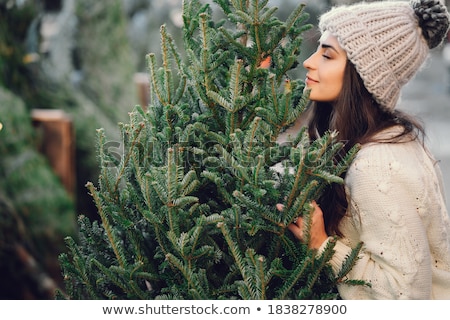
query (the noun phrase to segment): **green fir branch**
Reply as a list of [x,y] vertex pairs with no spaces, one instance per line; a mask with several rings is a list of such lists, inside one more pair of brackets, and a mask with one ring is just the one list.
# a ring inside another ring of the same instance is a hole
[[122,252],[122,247],[121,247],[119,239],[117,239],[115,234],[113,225],[110,223],[109,214],[105,211],[99,194],[92,183],[88,181],[87,186],[88,190],[89,188],[90,193],[93,198],[98,210],[103,226],[105,230],[111,246],[115,254],[115,256],[121,267],[123,267],[126,265],[125,256],[124,252]]
[[161,83],[163,83],[160,79],[158,74],[158,70],[156,64],[156,58],[154,53],[149,53],[146,55],[147,67],[148,68],[150,75],[150,83],[153,90],[152,90],[156,95],[157,99],[163,104],[168,104],[167,97],[167,96],[162,85],[161,87]]
[[343,263],[339,271],[336,275],[336,278],[338,282],[342,281],[345,277],[348,274],[359,259],[359,255],[362,248],[363,244],[364,243],[360,242],[351,250],[350,254],[348,254]]
[[[246,47],[246,44],[244,44],[237,40],[236,39],[228,30],[223,27],[221,27],[217,30],[219,30],[232,47],[234,47],[236,51],[241,53],[243,57],[247,58],[248,59],[253,59],[254,57],[252,50],[250,48]],[[239,37],[242,34],[238,34]]]
[[289,296],[291,291],[296,285],[304,275],[310,266],[312,262],[312,260],[308,255],[304,260],[293,269],[289,277],[283,281],[283,285],[279,290],[276,297],[277,300],[286,300]]
[[215,102],[220,106],[227,110],[228,112],[232,113],[233,111],[233,104],[220,94],[214,91],[207,91],[207,96]]

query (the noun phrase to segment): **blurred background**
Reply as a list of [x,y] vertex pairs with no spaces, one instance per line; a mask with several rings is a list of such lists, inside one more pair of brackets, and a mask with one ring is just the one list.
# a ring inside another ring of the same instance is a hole
[[[181,0],[40,0],[0,0],[0,299],[53,299],[55,289],[63,286],[57,256],[65,250],[64,237],[68,235],[76,236],[77,229],[76,218],[81,214],[97,220],[96,209],[85,187],[86,182],[91,181],[95,184],[99,173],[96,150],[96,129],[104,128],[111,142],[120,141],[117,123],[128,121],[128,113],[136,105],[146,106],[148,99],[147,71],[145,55],[153,51],[158,57],[160,50],[160,26],[164,23],[181,48]],[[444,178],[450,190],[450,104],[449,100],[450,48],[443,46],[434,50],[428,63],[418,76],[405,88],[401,107],[421,117],[425,124],[432,150],[441,162]],[[333,5],[359,1],[305,0],[269,0],[269,6],[278,6],[277,16],[283,21],[300,1],[305,3],[311,16],[309,22],[316,25],[318,15]],[[300,60],[304,60],[316,47],[318,32],[314,28],[304,35],[304,47]],[[305,73],[300,64],[292,76],[303,78]],[[220,15],[211,0],[214,14]]]

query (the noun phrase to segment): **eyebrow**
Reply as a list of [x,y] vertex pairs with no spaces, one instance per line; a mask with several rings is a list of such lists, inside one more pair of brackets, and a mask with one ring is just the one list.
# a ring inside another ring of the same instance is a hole
[[333,50],[334,51],[339,54],[338,50],[336,48],[329,44],[323,43],[319,45],[324,49],[328,49],[329,48]]

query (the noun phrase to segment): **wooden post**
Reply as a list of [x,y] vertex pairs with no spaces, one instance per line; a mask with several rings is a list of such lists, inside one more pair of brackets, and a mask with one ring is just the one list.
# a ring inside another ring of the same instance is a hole
[[45,155],[57,176],[60,178],[63,185],[71,196],[75,196],[75,183],[76,179],[75,168],[75,137],[72,120],[64,111],[55,109],[33,109],[31,113],[33,124],[39,132],[41,138],[38,145],[39,151]]
[[145,73],[136,73],[134,77],[134,81],[137,87],[137,92],[140,105],[143,109],[143,110],[147,110],[147,108],[149,101],[149,89],[150,91],[149,83],[149,79],[147,74]]

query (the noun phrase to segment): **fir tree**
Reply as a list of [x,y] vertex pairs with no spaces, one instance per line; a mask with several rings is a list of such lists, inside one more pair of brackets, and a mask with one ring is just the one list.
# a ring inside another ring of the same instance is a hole
[[[304,110],[307,102],[303,81],[290,79],[287,74],[296,66],[304,31],[310,28],[303,5],[299,5],[283,23],[275,15],[276,7],[268,7],[266,0],[215,0],[226,18],[213,22],[211,6],[197,0],[183,1],[183,26],[184,51],[182,55],[165,27],[161,27],[161,64],[153,53],[147,56],[151,86],[151,102],[144,108],[138,106],[130,113],[130,123],[121,123],[122,141],[120,154],[115,152],[102,129],[98,130],[98,150],[101,173],[96,186],[92,183],[86,184],[102,218],[99,223],[79,216],[80,237],[77,243],[73,238],[67,237],[68,253],[60,256],[66,287],[66,293],[59,292],[59,298],[86,299],[337,299],[336,283],[345,281],[345,276],[357,259],[358,248],[354,249],[337,277],[333,276],[328,262],[333,253],[333,241],[319,254],[294,238],[286,226],[300,215],[308,219],[311,212],[310,202],[318,197],[328,183],[343,183],[341,177],[357,150],[353,150],[335,162],[343,148],[333,131],[311,142],[305,129],[284,144],[277,143],[277,137],[294,123]],[[285,204],[283,212],[276,211],[276,202]],[[275,164],[281,164],[282,170],[275,170]]]

